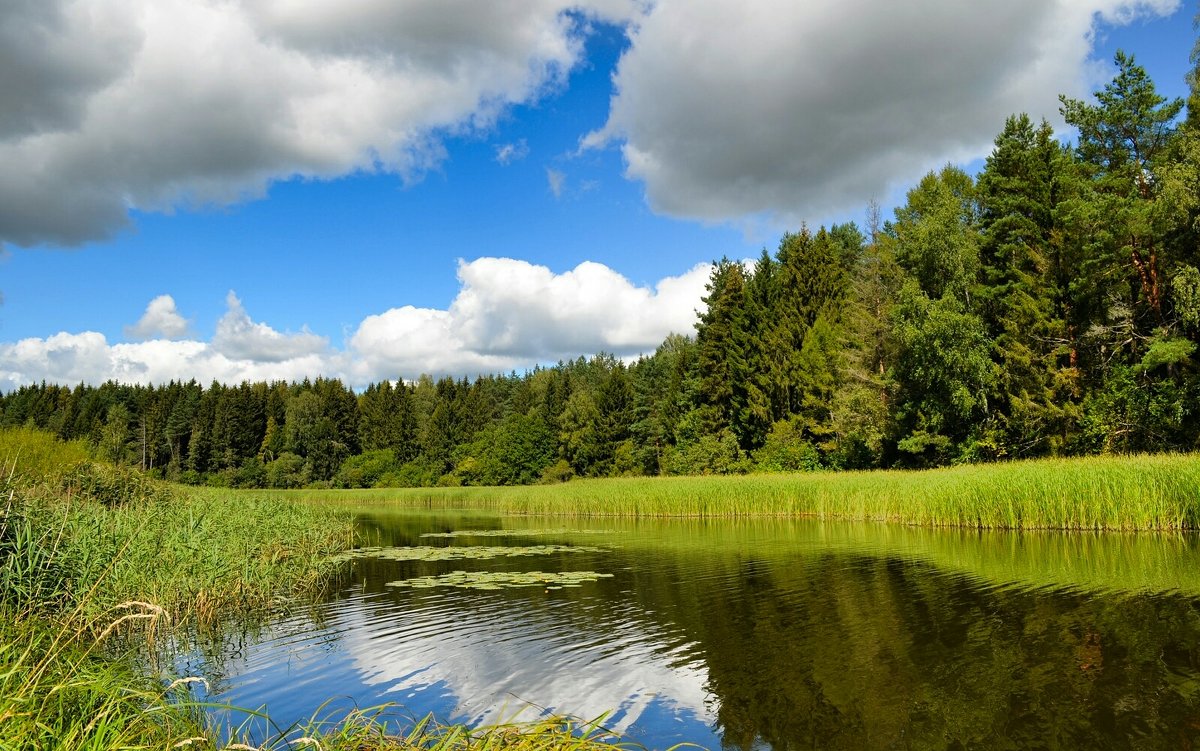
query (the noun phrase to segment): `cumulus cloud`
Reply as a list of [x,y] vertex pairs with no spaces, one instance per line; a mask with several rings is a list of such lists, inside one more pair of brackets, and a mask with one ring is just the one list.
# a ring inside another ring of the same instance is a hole
[[[153,383],[191,379],[232,383],[248,380],[297,380],[320,375],[341,378],[357,386],[385,379],[412,379],[421,374],[461,376],[505,372],[604,350],[623,357],[653,351],[669,333],[691,333],[711,267],[705,263],[652,285],[638,285],[602,264],[586,262],[559,274],[543,266],[508,258],[482,258],[458,263],[459,293],[446,309],[398,307],[364,318],[341,351],[330,346],[327,338],[306,330],[290,334],[253,320],[235,293],[227,295],[227,309],[210,341],[155,339],[149,341],[111,343],[99,332],[64,333],[0,344],[0,391],[34,382],[97,383],[112,379],[124,382]],[[127,335],[161,335],[165,326],[183,324],[169,295],[151,301],[141,321],[127,329]]]
[[78,334],[60,333],[43,339],[35,338],[0,344],[0,390],[9,391],[26,384],[44,381],[69,385],[83,382],[96,384],[111,380],[127,383],[163,384],[172,380],[235,383],[247,380],[298,380],[315,374],[340,375],[338,357],[309,355],[282,362],[267,363],[232,359],[218,352],[208,343],[190,340],[172,341],[163,339],[134,343],[109,343],[104,335],[97,332],[83,332]]
[[[594,18],[628,25],[629,46],[618,63],[607,123],[584,139],[585,146],[619,142],[630,178],[644,181],[651,206],[671,215],[721,220],[766,212],[792,221],[862,204],[933,165],[983,154],[1008,113],[1056,114],[1058,93],[1083,94],[1089,83],[1091,36],[1097,18],[1115,24],[1175,11],[1180,0],[916,0],[900,3],[883,0],[753,0],[742,4],[719,0],[227,0],[8,0],[0,11],[0,245],[73,245],[108,237],[129,223],[129,212],[235,202],[263,195],[274,180],[336,177],[359,171],[386,171],[413,180],[445,158],[444,135],[486,128],[510,105],[535,101],[562,86],[581,59]],[[521,157],[527,147],[516,141],[499,147],[495,157],[503,164]],[[552,191],[561,194],[564,177],[553,169],[546,174]]]
[[5,103],[0,112],[0,139],[18,137],[39,132],[78,127],[90,96],[110,85],[128,66],[137,50],[139,35],[126,21],[118,0],[83,3],[65,3],[42,0],[9,0],[0,15],[0,100]]
[[462,288],[449,310],[461,341],[472,350],[487,354],[526,357],[547,354],[562,358],[603,349],[620,354],[644,351],[661,343],[666,333],[691,331],[699,301],[712,268],[708,263],[698,264],[683,275],[662,280],[653,288],[636,286],[620,274],[600,263],[586,262],[558,275],[546,267],[508,258],[482,258],[475,261],[459,263],[458,275]]
[[231,292],[227,299],[228,311],[218,324],[216,334],[210,342],[164,338],[164,326],[182,336],[189,324],[177,314],[172,297],[164,295],[152,300],[140,322],[124,330],[128,338],[158,337],[147,341],[110,343],[101,332],[60,333],[44,338],[29,338],[13,343],[0,343],[0,390],[10,390],[29,383],[44,381],[66,384],[83,382],[95,384],[110,380],[128,383],[165,383],[172,380],[235,383],[247,380],[298,380],[310,375],[344,376],[344,356],[329,349],[327,339],[305,332],[298,334],[282,334],[261,323],[252,322],[236,296]]
[[129,209],[153,211],[194,204],[224,204],[262,195],[272,181],[297,176],[327,178],[362,170],[417,176],[445,156],[438,139],[445,133],[488,126],[507,105],[535,100],[561,84],[581,56],[590,18],[622,22],[639,10],[633,0],[406,0],[240,0],[207,4],[186,0],[14,0],[0,9],[0,152],[0,243],[68,245],[109,237],[127,223]]
[[629,177],[643,181],[651,207],[671,215],[717,221],[765,213],[789,222],[863,206],[869,198],[940,164],[983,156],[1008,115],[1024,111],[1035,117],[1055,117],[1059,93],[1082,94],[1095,82],[1089,58],[1096,19],[1119,24],[1176,11],[1179,0],[921,0],[899,3],[888,0],[754,0],[745,4],[720,0],[659,0],[630,34],[631,44],[618,63],[607,124],[583,140],[584,148],[619,141]]
[[181,339],[188,335],[190,328],[189,321],[178,312],[174,299],[169,295],[160,295],[149,303],[143,315],[136,324],[125,328],[124,333],[127,338],[142,340],[158,338],[171,339]]
[[226,298],[227,311],[218,323],[212,345],[214,351],[233,360],[240,360],[261,363],[279,363],[309,356],[320,356],[329,349],[329,340],[306,330],[293,334],[280,333],[266,324],[253,321],[234,292],[230,291]]
[[419,373],[452,374],[497,372],[604,351],[620,355],[630,355],[654,350],[670,332],[690,333],[712,265],[700,264],[681,275],[660,280],[654,287],[638,286],[605,265],[586,261],[570,271],[556,274],[546,267],[508,258],[481,258],[470,262],[460,261],[458,271],[461,290],[446,311],[403,306],[364,320],[350,340],[350,355],[361,381],[406,377]]

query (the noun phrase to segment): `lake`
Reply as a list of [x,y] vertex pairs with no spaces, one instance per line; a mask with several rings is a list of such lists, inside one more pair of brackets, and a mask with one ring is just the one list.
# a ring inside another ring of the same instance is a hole
[[[688,741],[710,748],[1192,748],[1200,738],[1200,541],[1195,536],[971,532],[803,520],[624,520],[541,518],[471,512],[368,511],[361,519],[367,545],[378,547],[349,563],[347,575],[324,602],[246,633],[231,633],[181,658],[177,669],[209,679],[209,699],[268,712],[276,726],[392,701],[401,715],[481,724],[533,718],[552,711],[594,720],[651,749]],[[273,731],[262,719],[247,720],[260,737]],[[215,711],[218,722],[239,723],[245,716]]]

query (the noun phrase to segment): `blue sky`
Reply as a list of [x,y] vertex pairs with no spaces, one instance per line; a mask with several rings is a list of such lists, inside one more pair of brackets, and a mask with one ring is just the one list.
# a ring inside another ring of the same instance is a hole
[[752,257],[798,223],[858,220],[872,197],[889,213],[911,182],[947,161],[976,166],[1010,111],[1055,118],[1057,93],[1084,95],[1107,78],[1114,49],[1132,51],[1167,95],[1184,95],[1195,8],[1173,0],[1034,0],[965,4],[944,1],[828,3],[600,0],[590,3],[496,1],[484,12],[465,0],[319,2],[160,0],[142,14],[127,12],[138,2],[27,0],[1,10],[0,69],[0,99],[18,104],[0,123],[0,242],[0,390],[30,381],[292,378],[326,373],[356,382],[437,373],[470,374],[518,368],[603,349],[625,355],[651,350],[670,330],[688,330],[711,259]]

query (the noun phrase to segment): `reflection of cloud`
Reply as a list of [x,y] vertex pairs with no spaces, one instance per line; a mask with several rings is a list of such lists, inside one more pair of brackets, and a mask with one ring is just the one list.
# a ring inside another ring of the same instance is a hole
[[539,707],[589,720],[616,711],[607,727],[624,734],[656,702],[710,724],[714,720],[706,703],[707,672],[701,662],[682,663],[678,650],[671,650],[657,634],[647,632],[644,625],[628,620],[606,621],[603,634],[564,620],[553,602],[536,609],[517,606],[489,607],[465,596],[462,607],[447,607],[446,599],[439,599],[433,607],[389,610],[386,618],[361,606],[348,610],[340,642],[366,684],[383,687],[390,695],[404,695],[435,683],[453,693],[459,720],[485,724],[518,719],[532,719],[540,714]]

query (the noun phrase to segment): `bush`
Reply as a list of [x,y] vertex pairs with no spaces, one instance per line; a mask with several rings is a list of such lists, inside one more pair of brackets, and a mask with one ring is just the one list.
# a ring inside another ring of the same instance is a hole
[[343,462],[333,480],[334,487],[343,488],[373,488],[383,476],[397,472],[400,466],[396,459],[394,451],[390,449],[383,449],[365,452],[359,455],[350,457]]
[[559,459],[557,462],[544,468],[541,473],[540,484],[550,484],[563,483],[569,481],[574,478],[575,474],[573,469],[569,463],[564,459]]
[[703,475],[745,472],[745,463],[742,461],[736,439],[726,430],[718,436],[706,435],[695,441],[672,448],[664,453],[664,466],[667,474],[676,475]]
[[311,479],[303,458],[290,452],[283,452],[277,458],[266,464],[265,468],[267,486],[271,488],[290,489],[302,488],[309,483]]
[[82,462],[65,471],[60,480],[59,489],[66,496],[99,503],[106,506],[141,505],[166,500],[170,495],[166,485],[149,478],[135,469],[117,465]]
[[267,474],[264,464],[256,457],[247,457],[232,476],[232,487],[247,489],[264,488],[267,483]]
[[805,436],[796,419],[776,422],[767,436],[764,445],[753,454],[754,468],[764,471],[778,472],[783,471],[812,471],[822,469],[822,460],[820,452]]
[[419,459],[402,464],[393,471],[386,473],[379,478],[373,487],[430,487],[436,485],[441,474],[438,468],[427,462]]

